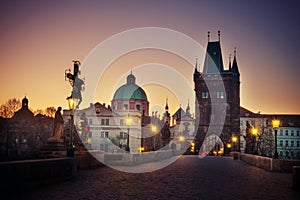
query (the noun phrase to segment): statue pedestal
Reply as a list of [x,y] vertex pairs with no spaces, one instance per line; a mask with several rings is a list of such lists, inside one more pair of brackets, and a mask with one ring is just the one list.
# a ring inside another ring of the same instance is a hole
[[65,156],[66,154],[66,145],[65,145],[63,140],[62,139],[58,139],[54,137],[52,137],[47,140],[47,144],[40,150],[45,153],[45,154],[59,156]]

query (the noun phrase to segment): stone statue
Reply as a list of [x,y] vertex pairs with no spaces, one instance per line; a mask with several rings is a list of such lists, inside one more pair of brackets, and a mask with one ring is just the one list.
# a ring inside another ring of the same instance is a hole
[[53,136],[51,136],[57,139],[60,140],[63,134],[63,127],[64,121],[62,116],[61,113],[62,108],[60,107],[59,106],[55,114],[54,125],[53,132]]
[[79,100],[78,103],[77,108],[79,108],[79,106],[82,101],[82,97],[81,92],[83,89],[84,85],[84,81],[77,76],[81,73],[80,72],[79,68],[80,62],[78,61],[74,61],[73,60],[74,64],[73,74],[70,73],[66,73],[66,77],[68,78],[70,82],[72,87],[72,90],[71,95],[66,99],[73,98],[77,98]]

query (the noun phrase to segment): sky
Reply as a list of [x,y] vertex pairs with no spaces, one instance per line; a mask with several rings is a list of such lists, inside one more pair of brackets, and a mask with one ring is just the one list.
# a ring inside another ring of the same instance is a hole
[[[205,48],[207,44],[207,32],[211,31],[211,40],[218,40],[217,31],[221,30],[221,42],[224,66],[227,67],[229,60],[229,54],[233,54],[234,46],[237,50],[237,60],[241,76],[241,106],[255,112],[270,114],[300,114],[299,65],[300,37],[300,3],[296,1],[236,1],[232,0],[222,1],[179,0],[149,1],[144,0],[82,1],[73,0],[69,1],[37,1],[30,0],[26,1],[0,1],[0,81],[1,87],[0,104],[4,103],[11,98],[21,99],[26,95],[29,100],[29,106],[35,109],[44,109],[50,106],[67,108],[66,97],[70,95],[71,89],[70,85],[64,78],[65,69],[72,68],[72,60],[78,60],[82,62],[82,78],[89,78],[85,70],[98,70],[88,65],[89,59],[99,46],[119,34],[133,29],[147,27],[156,27],[175,31],[191,38]],[[194,104],[193,87],[193,61],[170,52],[159,49],[141,49],[122,54],[118,57],[114,57],[101,75],[95,87],[93,100],[102,103],[110,104],[115,90],[121,85],[125,83],[125,77],[132,71],[136,78],[137,83],[143,87],[147,94],[151,109],[163,110],[167,97],[171,113],[175,112],[181,104],[184,109],[189,101],[193,109]],[[190,58],[198,58],[199,65],[203,65],[204,58],[202,52],[196,52],[197,48],[190,47]],[[106,48],[106,53],[113,52],[126,47],[117,45]],[[185,93],[179,87],[183,85],[189,85]],[[99,61],[107,54],[101,54]],[[84,102],[81,106],[86,106],[89,102]],[[87,90],[92,86],[86,84]]]

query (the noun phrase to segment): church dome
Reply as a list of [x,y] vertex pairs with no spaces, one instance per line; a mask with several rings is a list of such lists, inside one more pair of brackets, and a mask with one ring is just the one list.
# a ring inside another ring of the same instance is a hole
[[142,88],[135,84],[135,77],[131,72],[131,74],[127,76],[127,83],[118,88],[114,95],[113,100],[143,100],[147,101],[147,96],[145,92]]

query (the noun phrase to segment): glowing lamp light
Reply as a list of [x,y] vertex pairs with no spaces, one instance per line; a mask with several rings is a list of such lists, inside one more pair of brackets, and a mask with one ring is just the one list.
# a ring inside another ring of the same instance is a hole
[[226,148],[231,148],[233,146],[229,143],[228,142],[226,146],[228,147]]
[[251,130],[252,135],[256,136],[258,133],[258,129],[253,127]]
[[232,142],[235,142],[233,143],[237,142],[238,138],[235,136],[232,137]]
[[184,140],[185,142],[185,137],[181,135],[179,137],[179,141],[183,142]]
[[213,153],[216,157],[217,153],[216,150],[215,152],[214,150]]
[[144,147],[139,147],[139,151],[141,152],[144,151]]
[[273,119],[272,121],[272,125],[274,129],[278,129],[280,125],[280,120],[278,119]]
[[127,116],[125,122],[127,126],[133,125],[132,124],[132,119],[129,115],[128,118]]
[[154,133],[158,132],[157,131],[157,126],[153,125],[151,125],[151,131]]
[[78,103],[78,99],[76,98],[71,97],[71,98],[66,99],[68,100],[69,109],[71,110],[75,110],[77,107]]

